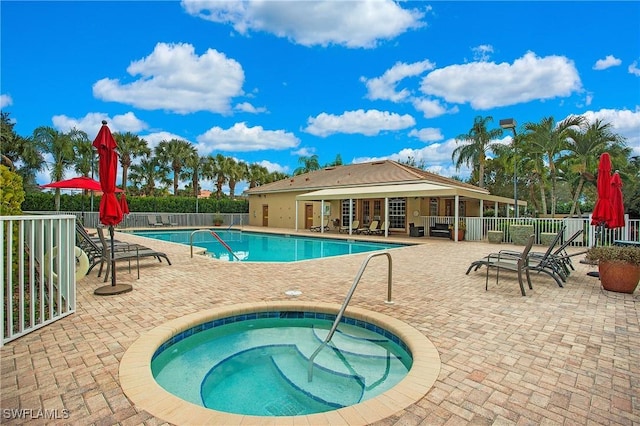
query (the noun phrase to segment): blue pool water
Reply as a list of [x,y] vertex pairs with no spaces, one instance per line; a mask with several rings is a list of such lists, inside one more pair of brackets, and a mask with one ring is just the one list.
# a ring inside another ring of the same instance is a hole
[[[232,230],[215,230],[216,234],[230,247],[236,257],[232,256],[227,249],[208,232],[199,232],[193,235],[193,246],[206,249],[206,254],[221,260],[261,262],[288,262],[305,260],[403,247],[405,245],[400,244],[339,240],[333,239],[269,234]],[[192,230],[167,230],[155,231],[133,231],[137,235],[189,245]]]
[[303,312],[263,312],[214,320],[183,332],[161,346],[154,355],[151,365],[153,376],[160,386],[184,400],[209,408],[230,413],[263,416],[290,416],[318,413],[337,409],[369,399],[388,390],[404,378],[411,367],[412,360],[406,345],[391,333],[364,321],[344,318],[330,342],[314,360],[313,379],[308,381],[308,359],[325,338],[335,318],[333,314]]

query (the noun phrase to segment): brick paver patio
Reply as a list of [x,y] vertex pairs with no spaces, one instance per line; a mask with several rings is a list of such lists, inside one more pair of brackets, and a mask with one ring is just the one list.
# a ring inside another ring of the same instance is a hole
[[[393,250],[393,305],[386,305],[386,258],[372,259],[351,302],[353,306],[380,312],[406,322],[428,337],[438,349],[442,364],[438,380],[423,399],[377,424],[382,425],[482,424],[599,424],[640,425],[640,323],[638,294],[626,295],[601,291],[598,279],[585,275],[594,268],[574,261],[575,269],[564,288],[559,288],[549,276],[533,275],[533,288],[523,298],[512,273],[503,273],[498,284],[492,279],[486,292],[484,270],[464,275],[469,263],[503,246],[481,243],[422,238],[419,245]],[[138,241],[169,254],[173,265],[143,259],[139,281],[123,267],[118,268],[118,281],[133,284],[133,293],[98,298],[92,292],[103,283],[95,271],[78,283],[77,313],[5,345],[1,351],[2,380],[1,385],[2,424],[151,425],[167,423],[131,404],[118,383],[119,362],[127,348],[144,333],[168,320],[213,307],[253,301],[291,300],[286,290],[302,291],[296,300],[341,303],[366,254],[284,264],[226,263],[199,256],[190,259],[188,247],[118,233],[120,240]],[[43,413],[56,414],[59,419],[43,419]]]

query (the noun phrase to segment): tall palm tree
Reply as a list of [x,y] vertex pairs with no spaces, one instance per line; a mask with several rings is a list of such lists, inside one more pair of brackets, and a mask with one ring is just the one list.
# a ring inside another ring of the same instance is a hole
[[487,123],[494,120],[491,116],[484,117],[476,116],[472,127],[467,134],[461,134],[456,137],[456,143],[461,145],[457,146],[452,153],[452,161],[454,161],[456,166],[456,170],[459,170],[463,164],[472,166],[472,175],[477,175],[477,183],[479,187],[484,188],[485,184],[484,177],[485,166],[488,152],[492,150],[494,145],[491,141],[502,136],[503,130],[500,128],[489,130],[487,128]]
[[132,164],[132,161],[136,158],[145,155],[149,155],[151,152],[148,146],[147,141],[130,132],[124,133],[114,133],[113,135],[116,142],[122,168],[122,189],[126,190],[128,182],[128,171]]
[[193,197],[198,197],[200,192],[200,179],[203,175],[203,171],[206,161],[206,157],[201,157],[195,153],[195,154],[187,158],[185,162],[185,168],[181,177],[182,179],[187,180],[191,180],[191,187]]
[[156,192],[156,182],[160,182],[161,185],[169,185],[170,181],[167,177],[169,170],[167,166],[159,162],[157,158],[148,154],[143,154],[138,164],[131,165],[130,172],[130,178],[133,183],[136,190],[139,188],[142,195],[153,196]]
[[556,193],[557,179],[558,172],[556,168],[556,161],[563,151],[567,149],[569,133],[569,129],[573,127],[580,127],[585,121],[584,117],[580,116],[570,116],[557,124],[552,116],[544,118],[538,123],[529,122],[524,125],[525,133],[522,138],[532,147],[532,151],[541,154],[548,168],[551,186],[551,217],[555,216],[557,201]]
[[318,155],[315,154],[310,156],[303,156],[299,157],[298,163],[302,166],[294,170],[294,175],[298,175],[309,172],[319,170],[320,168],[319,160]]
[[210,157],[213,159],[209,163],[209,176],[215,180],[216,190],[216,198],[219,199],[222,197],[222,188],[225,183],[228,182],[230,171],[231,166],[231,162],[234,161],[232,158],[223,156],[222,154],[218,154],[214,157]]
[[567,149],[569,153],[566,158],[572,163],[572,170],[580,176],[576,187],[574,191],[572,203],[569,215],[573,216],[578,205],[578,201],[582,194],[585,180],[593,180],[589,170],[595,170],[597,167],[597,160],[602,153],[608,149],[609,145],[623,143],[623,139],[618,135],[612,131],[612,127],[611,123],[604,123],[601,119],[597,119],[592,123],[584,123],[583,127],[579,129],[573,128],[568,129]]
[[230,197],[232,200],[235,196],[235,189],[237,182],[243,180],[247,177],[248,173],[248,169],[246,163],[240,161],[236,162],[233,158],[229,168],[229,173],[228,177]]
[[256,163],[253,163],[248,166],[247,175],[247,179],[249,183],[249,188],[253,188],[260,185],[266,183],[267,177],[269,173],[267,168]]
[[173,192],[174,196],[178,196],[178,186],[180,173],[188,158],[197,154],[195,147],[189,142],[182,140],[173,139],[169,141],[161,141],[155,149],[155,153],[159,162],[169,166],[173,173]]
[[[33,135],[33,139],[38,146],[45,152],[51,155],[53,159],[51,163],[51,176],[54,181],[59,181],[63,179],[65,174],[66,169],[72,165],[74,161],[74,152],[71,134],[60,132],[51,127],[46,126],[42,126],[35,129]],[[55,206],[57,212],[60,208],[60,189],[56,187],[55,194]]]
[[0,135],[1,163],[13,170],[23,177],[23,187],[38,187],[35,178],[35,173],[43,169],[45,162],[41,151],[31,137],[23,137],[17,134],[14,130],[15,123],[10,120],[9,113],[4,112],[0,112]]

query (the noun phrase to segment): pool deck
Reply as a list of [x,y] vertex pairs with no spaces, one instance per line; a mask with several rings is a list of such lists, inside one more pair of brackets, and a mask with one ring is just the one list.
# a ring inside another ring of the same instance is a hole
[[[470,262],[502,248],[519,249],[509,244],[497,245],[480,242],[454,242],[439,238],[392,238],[388,241],[418,243],[413,246],[390,250],[393,260],[393,305],[385,304],[387,289],[387,262],[383,256],[372,259],[349,306],[384,314],[408,324],[427,337],[437,349],[441,363],[436,381],[423,398],[373,424],[379,425],[496,424],[640,425],[640,296],[602,291],[598,280],[585,274],[596,268],[578,262],[583,256],[574,257],[575,270],[563,289],[545,275],[532,275],[533,287],[523,298],[513,273],[501,273],[498,285],[493,271],[486,292],[484,270],[464,275]],[[288,301],[292,302],[341,304],[367,253],[292,263],[228,263],[200,256],[190,257],[189,247],[118,232],[117,239],[141,243],[168,254],[173,265],[142,259],[140,280],[124,266],[118,266],[118,282],[133,284],[134,291],[116,296],[95,296],[93,291],[104,284],[95,270],[78,283],[76,313],[5,345],[0,352],[2,370],[0,400],[3,424],[144,425],[171,424],[132,403],[122,390],[119,374],[120,361],[129,347],[149,331],[169,321],[206,310],[239,304]],[[362,417],[335,419],[335,424],[366,424]],[[59,419],[44,419],[38,409],[58,414]],[[21,410],[26,419],[11,418],[9,410]],[[284,292],[298,289],[302,294],[291,298]],[[330,233],[324,236],[346,238],[345,234]],[[295,423],[309,424],[303,416]],[[295,234],[290,229],[274,231]],[[300,235],[318,234],[300,230]]]

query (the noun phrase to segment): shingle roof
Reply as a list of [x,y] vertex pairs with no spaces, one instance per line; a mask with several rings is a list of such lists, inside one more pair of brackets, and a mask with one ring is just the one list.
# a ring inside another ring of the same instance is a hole
[[325,168],[249,189],[246,193],[251,194],[274,192],[303,191],[311,191],[330,188],[397,183],[424,182],[438,183],[446,185],[483,191],[489,193],[486,189],[481,188],[406,165],[390,160],[379,161],[338,166]]

